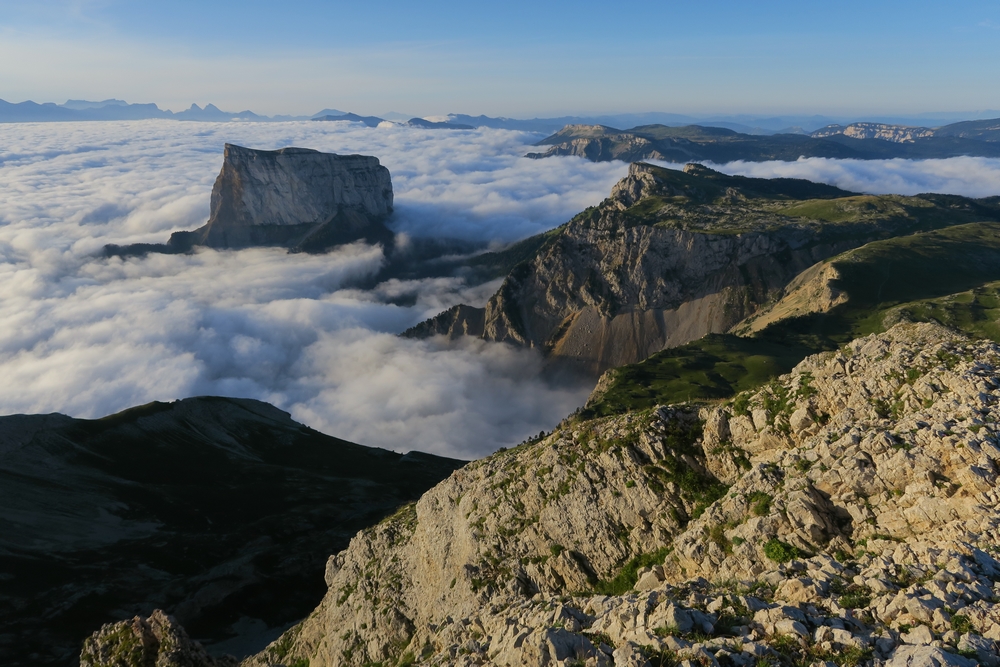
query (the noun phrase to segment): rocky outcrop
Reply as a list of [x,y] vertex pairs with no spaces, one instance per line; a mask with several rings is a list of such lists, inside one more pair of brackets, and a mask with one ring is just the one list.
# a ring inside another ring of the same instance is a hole
[[836,125],[830,125],[812,132],[810,136],[818,138],[835,136],[840,135],[855,139],[872,139],[898,143],[912,143],[916,140],[934,136],[936,132],[930,128],[868,122],[856,122],[846,126]]
[[423,338],[442,335],[450,339],[454,339],[464,336],[480,337],[484,330],[485,309],[461,304],[449,309],[404,331],[401,336],[413,338]]
[[190,639],[183,627],[160,610],[156,610],[147,618],[136,616],[132,620],[107,624],[85,641],[80,657],[80,667],[235,667],[239,661],[232,656],[211,657],[199,643]]
[[899,158],[920,159],[953,157],[967,155],[990,157],[1000,156],[1000,148],[997,144],[997,120],[960,123],[935,130],[925,128],[876,123],[854,123],[847,126],[833,125],[821,129],[811,135],[797,134],[753,135],[722,128],[695,125],[676,127],[653,124],[623,130],[597,125],[569,125],[536,145],[549,147],[546,151],[529,153],[525,157],[540,158],[564,155],[577,155],[593,161],[660,159],[672,162],[710,161],[719,164],[734,161],[793,161],[803,157],[817,157],[866,160]]
[[825,313],[848,301],[848,294],[837,287],[836,283],[842,277],[834,264],[825,262],[819,262],[800,274],[784,288],[782,297],[775,303],[767,304],[746,320],[734,326],[733,331],[741,335],[754,334],[780,321],[815,313]]
[[393,210],[393,194],[389,171],[373,156],[328,154],[309,149],[289,147],[274,151],[256,150],[226,143],[223,166],[212,190],[210,217],[206,225],[192,232],[174,232],[165,246],[142,244],[131,246],[106,246],[106,255],[126,255],[147,252],[185,252],[196,246],[233,249],[257,246],[282,246],[298,251],[319,252],[334,246],[361,240],[389,243],[394,236],[384,223]]
[[1000,452],[996,428],[1000,395],[1000,346],[971,341],[934,325],[898,325],[885,334],[861,339],[839,351],[811,357],[768,386],[699,412],[674,407],[588,422],[565,422],[554,434],[464,467],[394,517],[360,534],[327,564],[328,595],[314,613],[245,665],[359,665],[363,664],[494,665],[661,665],[686,660],[699,665],[810,664],[997,665],[1000,634],[1000,561],[1000,498],[996,489]]
[[649,139],[633,135],[619,133],[605,136],[586,138],[577,138],[553,146],[542,153],[530,152],[524,156],[531,159],[541,159],[547,157],[573,155],[597,162],[616,160],[635,162],[643,160],[668,160]]

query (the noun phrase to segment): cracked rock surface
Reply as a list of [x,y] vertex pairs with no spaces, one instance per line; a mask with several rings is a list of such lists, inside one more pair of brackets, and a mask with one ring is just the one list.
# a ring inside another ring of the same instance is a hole
[[327,564],[328,594],[316,611],[245,665],[483,665],[752,666],[765,665],[997,665],[1000,637],[1000,534],[996,478],[1000,453],[996,432],[1000,391],[1000,346],[966,339],[935,325],[900,324],[883,334],[860,339],[837,351],[809,357],[787,375],[722,405],[695,410],[679,406],[585,422],[565,421],[553,434],[466,466],[390,519],[361,533]]

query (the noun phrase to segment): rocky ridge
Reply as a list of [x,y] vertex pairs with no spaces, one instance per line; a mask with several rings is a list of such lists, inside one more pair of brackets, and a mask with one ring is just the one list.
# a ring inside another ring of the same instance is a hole
[[810,134],[810,136],[818,138],[842,135],[854,139],[874,139],[898,143],[912,143],[919,139],[935,136],[935,130],[925,127],[918,127],[868,122],[857,122],[846,126],[836,125],[827,126]]
[[683,172],[635,162],[607,199],[549,235],[534,253],[515,267],[483,310],[462,306],[406,333],[415,336],[469,332],[487,339],[542,349],[549,356],[594,374],[642,360],[660,350],[697,340],[707,333],[723,333],[781,297],[794,278],[818,262],[874,240],[974,219],[997,219],[1000,209],[977,200],[937,201],[932,194],[921,197],[870,197],[796,179],[754,179],[728,176],[699,165],[689,164]]
[[584,422],[568,420],[548,436],[470,464],[382,523],[360,533],[326,564],[327,596],[310,616],[245,665],[612,665],[891,665],[998,665],[1000,633],[1000,496],[995,487],[1000,468],[1000,345],[967,339],[935,324],[899,324],[883,334],[862,338],[839,350],[809,357],[789,374],[724,404],[700,408],[677,406]]

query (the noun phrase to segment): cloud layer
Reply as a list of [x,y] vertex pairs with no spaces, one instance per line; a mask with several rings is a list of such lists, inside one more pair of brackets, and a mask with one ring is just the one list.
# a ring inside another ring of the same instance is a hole
[[264,149],[295,145],[337,152],[376,154],[392,173],[397,206],[393,226],[411,236],[445,236],[486,243],[504,243],[553,227],[605,196],[626,166],[569,161],[546,164],[520,158],[533,136],[505,131],[445,132],[394,127],[374,129],[343,123],[205,124],[147,121],[135,123],[0,125],[0,353],[0,413],[57,411],[81,417],[95,417],[148,401],[211,394],[252,397],[272,402],[317,429],[366,444],[474,457],[551,427],[585,399],[588,387],[559,385],[543,380],[541,359],[535,353],[471,340],[450,349],[434,342],[399,339],[396,333],[458,302],[482,304],[498,285],[467,285],[456,277],[386,282],[369,291],[343,287],[349,281],[374,274],[385,261],[381,248],[357,244],[321,256],[293,255],[274,249],[104,259],[93,256],[105,243],[162,242],[172,230],[197,228],[207,219],[209,196],[226,141]]
[[[583,402],[590,387],[546,381],[538,354],[470,339],[450,348],[439,342],[401,339],[394,334],[458,302],[483,304],[498,284],[470,285],[451,277],[385,282],[368,291],[349,286],[375,274],[385,261],[381,248],[356,243],[319,257],[269,249],[105,259],[94,256],[105,243],[163,242],[171,231],[198,227],[207,219],[210,193],[226,141],[263,149],[294,145],[335,152],[376,154],[392,172],[397,208],[393,226],[411,237],[449,237],[484,243],[505,243],[555,226],[603,198],[628,168],[622,162],[596,164],[577,158],[522,160],[535,136],[499,130],[456,132],[311,122],[269,124],[145,122],[0,125],[0,378],[0,413],[58,411],[80,417],[96,417],[145,402],[208,394],[252,397],[274,403],[314,428],[365,444],[474,458],[549,428]],[[723,164],[723,171],[759,176],[797,176],[830,182],[855,191],[912,193],[931,190],[977,195],[1000,194],[1000,160],[960,158],[954,160],[863,162],[810,159],[792,163]]]

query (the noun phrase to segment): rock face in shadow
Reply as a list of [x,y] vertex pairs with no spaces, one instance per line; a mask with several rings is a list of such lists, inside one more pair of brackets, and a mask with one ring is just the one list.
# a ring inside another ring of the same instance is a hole
[[353,534],[379,521],[447,476],[463,462],[419,453],[402,454],[355,444],[306,428],[272,405],[248,399],[201,397],[166,403],[154,403],[96,420],[74,419],[61,414],[0,416],[0,665],[73,665],[84,639],[101,624],[135,616],[147,617],[158,607],[172,615],[212,652],[244,655],[257,650],[316,605],[325,591],[322,573],[327,556],[346,547]]
[[206,225],[191,232],[175,232],[165,246],[138,244],[123,247],[106,246],[108,255],[128,255],[148,252],[183,253],[197,246],[231,249],[259,246],[284,246],[296,251],[320,252],[337,245],[362,240],[370,242],[391,242],[394,234],[383,224],[394,208],[390,172],[373,156],[328,154],[309,149],[291,147],[273,151],[256,150],[226,143],[223,166],[212,191],[210,217]]

